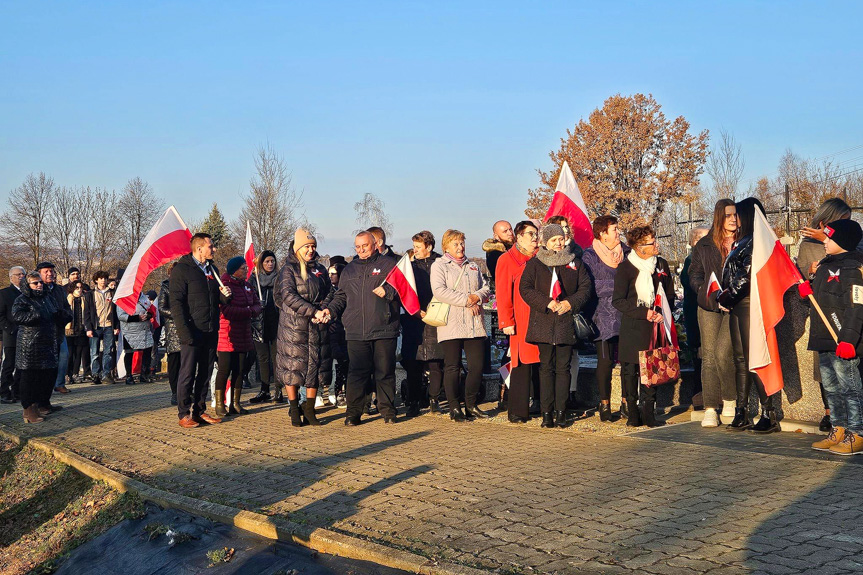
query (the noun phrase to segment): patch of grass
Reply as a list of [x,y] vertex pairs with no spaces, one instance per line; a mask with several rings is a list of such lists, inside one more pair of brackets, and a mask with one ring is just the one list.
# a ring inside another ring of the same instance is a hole
[[205,553],[210,563],[209,567],[213,567],[221,563],[230,561],[236,551],[232,548],[224,547],[221,549],[212,550]]
[[71,550],[125,519],[139,517],[143,514],[143,502],[136,496],[118,493],[102,482],[95,481],[39,451],[26,446],[22,448],[8,441],[0,441],[0,552],[0,564],[5,574],[52,573]]

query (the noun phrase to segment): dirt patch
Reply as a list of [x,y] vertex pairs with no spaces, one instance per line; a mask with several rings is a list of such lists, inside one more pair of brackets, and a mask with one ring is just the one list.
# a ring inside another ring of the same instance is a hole
[[9,441],[0,440],[0,573],[11,575],[27,573],[51,573],[70,551],[125,519],[140,516],[144,506],[136,496],[119,493],[101,482],[95,481],[39,451],[26,446],[22,448]]

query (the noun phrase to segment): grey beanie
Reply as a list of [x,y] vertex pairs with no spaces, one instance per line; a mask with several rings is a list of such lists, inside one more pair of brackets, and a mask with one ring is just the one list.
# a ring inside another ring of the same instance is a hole
[[540,240],[542,245],[545,245],[552,237],[559,236],[565,236],[565,233],[562,227],[558,224],[551,223],[543,226],[540,232]]

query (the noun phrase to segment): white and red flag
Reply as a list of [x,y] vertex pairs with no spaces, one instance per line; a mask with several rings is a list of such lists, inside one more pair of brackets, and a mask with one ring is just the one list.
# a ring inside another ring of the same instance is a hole
[[170,206],[149,231],[129,262],[118,286],[114,298],[115,303],[130,314],[134,314],[144,283],[152,271],[178,257],[189,253],[192,234],[174,207]]
[[510,386],[511,365],[511,361],[510,361],[500,367],[498,371],[501,376],[506,387],[509,388]]
[[751,270],[749,370],[759,375],[768,395],[779,392],[784,386],[775,327],[784,315],[783,296],[787,289],[802,280],[800,273],[777,238],[760,209],[755,209]]
[[247,225],[245,242],[244,253],[244,258],[248,268],[247,275],[247,280],[250,278],[255,269],[255,251],[254,244],[252,240],[250,225],[249,221],[247,219]]
[[557,301],[557,298],[561,295],[562,291],[562,287],[559,278],[557,274],[556,269],[553,269],[551,281],[549,297],[553,300]]
[[413,315],[419,312],[420,308],[415,280],[412,267],[409,256],[405,254],[388,274],[382,284],[387,283],[395,289],[401,300],[402,305],[409,315]]
[[567,218],[573,237],[573,241],[582,247],[587,248],[592,244],[593,238],[592,225],[587,214],[587,209],[572,172],[566,160],[562,166],[552,201],[543,221],[547,221],[552,216],[561,215]]
[[712,271],[707,285],[707,298],[709,299],[712,294],[716,292],[720,291],[721,287],[719,282],[715,274],[716,273]]
[[678,338],[670,304],[661,281],[657,289],[655,305],[659,309],[663,319],[663,324],[668,340],[675,348],[679,348]]

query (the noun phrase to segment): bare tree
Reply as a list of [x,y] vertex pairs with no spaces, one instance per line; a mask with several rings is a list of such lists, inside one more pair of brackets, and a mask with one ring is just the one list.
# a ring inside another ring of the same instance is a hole
[[146,234],[164,211],[164,201],[154,193],[148,183],[139,177],[135,177],[128,181],[118,202],[118,217],[120,224],[119,240],[126,259],[131,258]]
[[308,222],[305,216],[303,194],[293,187],[291,176],[282,158],[267,144],[257,149],[254,162],[256,175],[251,178],[249,194],[242,197],[244,204],[240,214],[233,227],[232,234],[235,238],[244,238],[246,225],[248,220],[258,254],[265,249],[274,250],[289,244],[297,228],[302,227],[314,232],[315,226]]
[[93,197],[90,212],[90,219],[92,227],[92,260],[99,263],[95,269],[108,271],[109,267],[116,264],[119,257],[117,242],[117,236],[121,233],[118,210],[118,201],[116,191],[96,188],[93,193]]
[[359,231],[371,227],[376,226],[381,228],[386,232],[387,236],[391,236],[393,230],[391,222],[385,211],[385,205],[383,201],[372,193],[365,193],[362,200],[354,204],[354,209],[357,215],[356,219],[357,223],[361,226]]
[[53,179],[41,172],[37,175],[29,174],[21,185],[10,192],[7,211],[4,215],[1,225],[7,242],[15,244],[24,244],[32,257],[34,269],[44,256],[44,244],[48,226],[49,214],[56,190]]
[[745,168],[745,163],[741,145],[737,143],[733,135],[720,129],[718,142],[711,147],[710,154],[706,166],[706,170],[713,182],[716,195],[714,202],[721,198],[736,199],[739,183]]
[[80,221],[82,216],[78,201],[78,193],[72,188],[63,186],[57,188],[54,194],[54,200],[49,207],[47,231],[50,239],[55,244],[59,251],[58,271],[62,276],[71,267],[78,264],[77,243],[80,231]]

